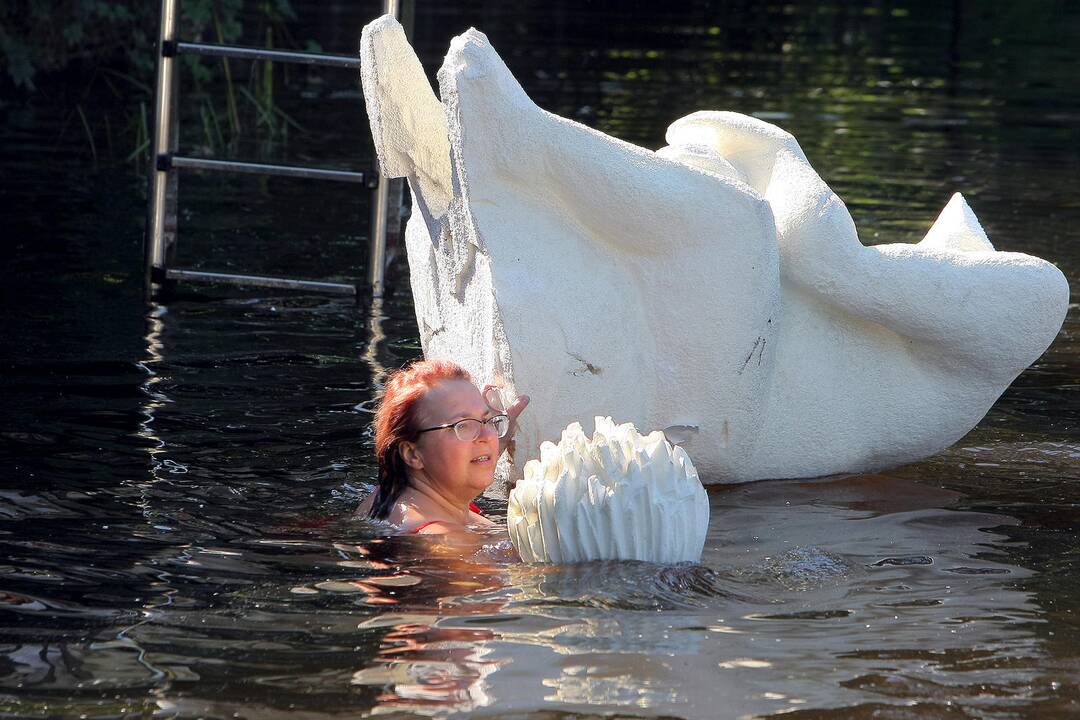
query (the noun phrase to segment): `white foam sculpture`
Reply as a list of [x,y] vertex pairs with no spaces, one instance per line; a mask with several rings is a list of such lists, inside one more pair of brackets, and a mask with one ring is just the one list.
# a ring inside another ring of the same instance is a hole
[[661,430],[642,437],[631,422],[617,425],[608,417],[595,417],[595,433],[589,439],[576,421],[563,430],[559,443],[544,442],[540,447],[540,458],[526,462],[523,478],[510,493],[506,522],[512,542],[524,562],[564,564],[596,560],[637,560],[666,563],[699,561],[708,529],[709,502],[692,462],[682,447],[670,445]]
[[995,251],[968,204],[955,194],[921,243],[863,246],[846,207],[815,172],[793,136],[774,125],[734,112],[696,112],[673,123],[667,131],[668,146],[654,153],[540,109],[527,96],[483,35],[472,29],[453,40],[438,77],[441,100],[436,98],[398,23],[385,16],[364,28],[361,45],[363,89],[382,170],[389,177],[407,177],[415,202],[406,237],[414,302],[424,354],[461,361],[480,381],[501,383],[512,399],[519,388],[533,399],[519,423],[517,468],[573,419],[609,413],[645,427],[688,426],[699,428],[685,443],[706,483],[867,471],[923,458],[945,449],[975,426],[1014,378],[1045,351],[1064,321],[1070,290],[1054,265],[1026,254]]

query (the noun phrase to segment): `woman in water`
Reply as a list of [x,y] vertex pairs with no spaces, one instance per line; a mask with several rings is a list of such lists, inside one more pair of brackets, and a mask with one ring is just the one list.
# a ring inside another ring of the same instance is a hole
[[528,403],[528,396],[521,396],[505,413],[486,400],[489,388],[483,393],[474,385],[467,371],[454,363],[442,360],[417,361],[390,374],[375,418],[378,489],[360,505],[360,513],[396,524],[409,533],[440,534],[493,525],[472,501],[493,482],[496,461],[511,440],[518,415]]

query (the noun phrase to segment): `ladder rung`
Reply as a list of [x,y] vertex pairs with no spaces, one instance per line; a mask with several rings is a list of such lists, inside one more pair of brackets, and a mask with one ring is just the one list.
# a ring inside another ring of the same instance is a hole
[[185,42],[177,42],[170,48],[165,46],[162,51],[168,56],[171,50],[178,54],[187,54],[255,60],[266,60],[329,67],[360,69],[361,63],[358,57],[324,54],[275,50],[260,48]]
[[175,268],[170,268],[165,271],[165,277],[170,280],[246,286],[256,286],[298,290],[305,290],[345,295],[356,295],[356,286],[348,284],[284,278],[198,271]]
[[165,170],[172,168],[247,173],[358,183],[370,185],[377,180],[377,173],[349,171],[233,161],[171,155],[159,156],[158,167]]

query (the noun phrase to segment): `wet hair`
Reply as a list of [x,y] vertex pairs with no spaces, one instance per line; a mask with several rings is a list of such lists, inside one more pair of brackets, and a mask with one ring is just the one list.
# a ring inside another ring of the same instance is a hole
[[459,379],[471,381],[471,377],[465,369],[455,363],[444,360],[425,360],[414,362],[392,372],[387,379],[384,392],[375,416],[375,451],[378,468],[378,484],[370,516],[377,519],[385,519],[395,503],[408,484],[407,466],[400,452],[402,443],[406,441],[415,442],[419,435],[416,423],[416,414],[418,403],[428,390],[441,381]]

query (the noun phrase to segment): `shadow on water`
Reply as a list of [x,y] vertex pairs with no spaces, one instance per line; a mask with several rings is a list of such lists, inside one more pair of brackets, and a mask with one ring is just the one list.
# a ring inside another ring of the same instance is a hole
[[[197,290],[146,308],[141,303],[142,178],[110,165],[94,171],[70,162],[87,154],[79,137],[63,130],[64,98],[45,92],[0,106],[0,199],[6,212],[0,368],[0,717],[351,717],[377,714],[541,718],[607,713],[651,717],[1057,717],[1080,704],[1080,583],[1077,579],[1080,455],[1080,317],[1074,304],[1057,343],[1003,395],[973,433],[939,456],[883,474],[712,487],[712,520],[701,564],[677,566],[611,562],[549,569],[512,563],[503,534],[467,556],[427,538],[394,536],[351,514],[374,477],[370,419],[384,371],[421,354],[403,257],[390,268],[388,297],[372,306],[311,296]],[[818,170],[848,204],[867,243],[916,240],[954,189],[965,193],[996,246],[1055,259],[1074,287],[1080,275],[1075,194],[1079,15],[1063,1],[1021,10],[1007,3],[912,3],[691,3],[670,6],[558,3],[511,8],[481,2],[425,7],[417,20],[417,47],[429,70],[436,68],[450,36],[472,24],[484,30],[539,105],[630,141],[657,148],[668,121],[700,107],[753,112],[794,132]],[[352,189],[194,176],[181,181],[182,262],[209,269],[345,278],[363,276],[367,208]],[[311,132],[294,134],[276,159],[361,161],[369,150],[354,77],[307,74],[283,84],[282,103]],[[296,1],[299,35],[319,36],[328,51],[350,52],[367,9]],[[484,499],[485,511],[501,521],[506,503]]]

